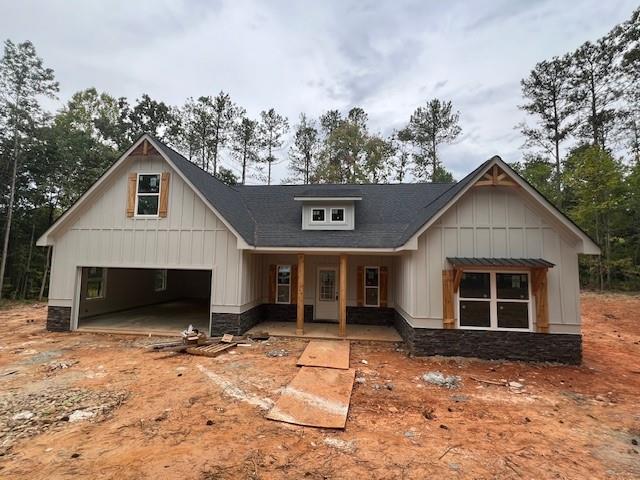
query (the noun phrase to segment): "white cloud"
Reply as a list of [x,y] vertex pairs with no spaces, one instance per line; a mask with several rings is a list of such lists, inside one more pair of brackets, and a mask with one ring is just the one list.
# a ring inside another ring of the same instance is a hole
[[[568,52],[587,40],[600,37],[614,25],[630,16],[636,1],[576,0],[570,4],[552,1],[442,2],[405,1],[401,2],[291,1],[142,1],[23,0],[19,2],[4,0],[0,9],[0,32],[15,41],[32,40],[47,65],[55,69],[61,88],[59,105],[75,91],[91,86],[132,100],[144,93],[171,104],[181,104],[188,96],[211,95],[224,89],[254,117],[264,108],[274,107],[296,122],[300,111],[315,116],[328,109],[361,106],[369,113],[372,130],[386,132],[403,125],[417,105],[434,96],[451,100],[460,112],[464,134],[459,142],[442,150],[446,166],[459,178],[489,156],[499,154],[508,161],[519,160],[522,140],[513,127],[525,117],[516,106],[521,102],[519,82],[538,61]],[[285,162],[275,167],[275,178],[286,177]]]

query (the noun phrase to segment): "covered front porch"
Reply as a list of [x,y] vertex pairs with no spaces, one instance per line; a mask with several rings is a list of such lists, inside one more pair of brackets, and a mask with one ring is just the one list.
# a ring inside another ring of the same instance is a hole
[[362,340],[401,341],[401,337],[393,326],[395,312],[393,305],[390,277],[393,261],[393,255],[305,253],[260,253],[261,275],[266,281],[263,287],[263,322],[253,327],[251,331],[266,331],[275,336],[294,336],[312,338],[346,338]]
[[296,323],[290,322],[266,321],[258,324],[249,330],[248,334],[266,333],[270,336],[303,338],[314,339],[344,339],[362,341],[399,342],[403,340],[393,326],[375,325],[347,325],[344,335],[341,335],[335,324],[316,322],[309,322],[305,324],[301,334],[297,333]]

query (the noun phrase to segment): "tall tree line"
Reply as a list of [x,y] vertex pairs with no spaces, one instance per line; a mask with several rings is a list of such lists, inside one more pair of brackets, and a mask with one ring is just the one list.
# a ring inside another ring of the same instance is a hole
[[640,168],[640,8],[628,20],[617,26],[601,39],[586,42],[573,51],[538,63],[521,82],[523,101],[521,109],[528,114],[527,120],[518,126],[525,139],[523,160],[514,166],[550,200],[569,214],[602,248],[602,257],[586,258],[580,261],[585,285],[600,288],[640,288],[640,210],[638,183]]

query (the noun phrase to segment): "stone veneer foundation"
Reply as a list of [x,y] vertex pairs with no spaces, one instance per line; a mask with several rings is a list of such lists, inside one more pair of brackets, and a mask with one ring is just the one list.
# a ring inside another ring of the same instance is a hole
[[46,329],[49,331],[58,331],[58,332],[71,330],[71,307],[53,306],[48,306]]
[[575,334],[548,334],[528,332],[493,331],[454,329],[439,329],[417,328],[412,327],[400,314],[396,312],[394,325],[405,341],[411,353],[416,356],[430,356],[434,355],[472,357],[493,360],[502,359],[526,361],[553,362],[569,364],[580,364],[582,359],[582,336]]

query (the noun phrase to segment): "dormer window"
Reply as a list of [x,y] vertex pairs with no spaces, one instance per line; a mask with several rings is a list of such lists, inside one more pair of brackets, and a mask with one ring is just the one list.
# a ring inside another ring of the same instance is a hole
[[331,211],[331,222],[344,223],[345,219],[345,212],[344,208],[332,208]]
[[356,203],[363,199],[358,189],[350,188],[343,188],[336,186],[315,186],[308,189],[294,196],[294,200],[302,202],[302,230],[355,230]]
[[314,208],[312,211],[312,222],[324,222],[325,220],[325,209],[323,208]]

